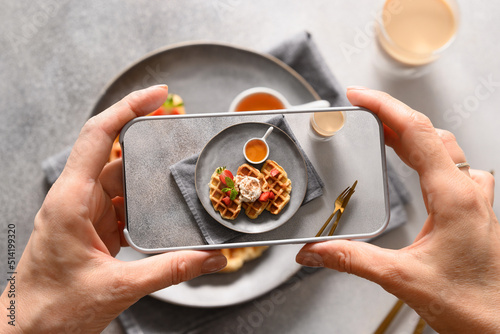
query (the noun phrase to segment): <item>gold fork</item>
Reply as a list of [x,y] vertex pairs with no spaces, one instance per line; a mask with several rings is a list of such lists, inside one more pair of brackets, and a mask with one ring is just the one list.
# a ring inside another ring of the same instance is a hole
[[[357,180],[356,180],[352,187],[348,187],[336,198],[334,211],[332,213],[325,222],[321,229],[320,229],[316,235],[316,237],[319,237],[323,232],[330,222],[331,220],[337,212],[341,209],[345,199],[349,196],[349,198],[353,191],[354,193],[354,188],[357,184]],[[344,207],[345,209],[345,204]],[[338,219],[337,222],[338,224]]]
[[336,219],[329,232],[328,236],[332,236],[336,229],[339,221],[344,212],[344,210],[348,203],[355,190],[358,180],[357,182],[357,179],[351,187],[348,194],[343,201]]

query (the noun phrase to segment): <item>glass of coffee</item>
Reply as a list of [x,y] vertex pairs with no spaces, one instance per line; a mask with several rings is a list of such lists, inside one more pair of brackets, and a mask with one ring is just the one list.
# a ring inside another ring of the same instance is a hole
[[379,51],[384,58],[378,57],[377,61],[382,62],[383,67],[403,76],[418,76],[426,66],[436,60],[451,44],[455,38],[459,22],[458,6],[455,0],[386,0],[380,17],[377,23],[377,39],[379,47]]
[[310,129],[309,133],[313,139],[321,141],[327,141],[331,139],[344,125],[345,121],[345,113],[340,111],[336,111],[332,112],[316,112],[311,114],[310,119]]

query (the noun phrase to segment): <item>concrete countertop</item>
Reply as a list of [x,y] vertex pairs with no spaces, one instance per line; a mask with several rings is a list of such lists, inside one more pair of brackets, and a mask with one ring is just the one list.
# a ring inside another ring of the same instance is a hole
[[[31,232],[34,217],[42,203],[47,189],[40,165],[45,158],[73,144],[103,88],[121,70],[147,53],[169,44],[194,40],[223,41],[258,50],[265,50],[296,32],[306,30],[311,33],[335,75],[343,85],[361,85],[384,90],[430,117],[435,126],[453,131],[473,168],[500,171],[500,136],[495,135],[500,118],[497,108],[500,103],[500,24],[498,18],[500,3],[492,1],[475,3],[459,0],[461,24],[456,41],[425,77],[413,80],[398,79],[378,71],[375,62],[372,22],[382,3],[365,0],[352,2],[319,0],[310,2],[291,0],[245,2],[240,0],[187,1],[69,1],[39,0],[34,2],[2,0],[1,22],[0,83],[1,116],[0,129],[0,168],[2,175],[0,183],[1,216],[0,244],[5,249],[8,222],[16,224],[17,255],[19,259]],[[345,306],[335,314],[316,313],[307,316],[292,332],[304,332],[312,322],[328,328],[328,323],[335,323],[340,333],[359,333],[372,331],[391,307],[395,298],[376,285],[351,275],[332,273],[338,284],[330,289],[331,297]],[[409,217],[408,224],[378,239],[375,244],[392,248],[400,248],[410,244],[420,229],[426,216],[417,175],[404,166],[389,148],[388,156],[411,192],[414,200],[408,205]],[[367,305],[358,292],[348,299],[345,288],[360,291],[371,300],[377,300],[377,305]],[[411,329],[415,321],[408,315],[409,320],[401,324],[401,330]],[[114,322],[105,333],[121,333],[120,325]],[[7,270],[1,269],[0,276],[3,288],[6,282]],[[6,263],[6,251],[1,251],[0,263]],[[500,204],[496,203],[494,209],[498,215]]]

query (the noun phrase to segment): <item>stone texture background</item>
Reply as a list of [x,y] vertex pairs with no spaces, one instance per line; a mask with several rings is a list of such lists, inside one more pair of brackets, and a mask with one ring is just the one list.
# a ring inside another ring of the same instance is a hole
[[[6,225],[15,222],[17,229],[18,260],[30,234],[33,220],[47,190],[40,165],[43,160],[73,143],[103,88],[122,69],[147,53],[169,44],[193,40],[212,40],[228,42],[258,50],[265,50],[294,33],[305,30],[310,31],[339,81],[345,85],[363,85],[386,91],[428,115],[436,126],[453,131],[473,168],[500,171],[500,137],[495,135],[500,119],[497,109],[500,104],[499,20],[500,3],[492,1],[476,2],[458,1],[461,11],[461,24],[456,41],[426,76],[415,80],[401,80],[378,71],[375,65],[374,41],[372,37],[372,23],[383,2],[366,0],[352,2],[323,0],[305,2],[296,0],[256,1],[229,0],[157,1],[133,0],[89,1],[81,2],[64,0],[10,1],[2,0],[0,15],[0,169],[1,173],[0,190],[0,268],[6,261]],[[361,324],[341,326],[344,333],[366,332],[374,328],[392,305],[394,299],[377,286],[355,277],[335,273],[336,285],[330,289],[333,301],[339,291],[349,288],[363,293],[352,293],[352,298],[337,300],[345,305],[335,314],[316,313],[305,316],[297,332],[307,327],[309,323],[342,323],[350,319],[349,312],[355,309],[357,319],[367,319]],[[414,196],[409,208],[410,220],[407,225],[377,240],[380,245],[397,248],[407,246],[417,234],[426,216],[417,176],[401,164],[391,151],[389,157]],[[378,300],[378,305],[365,305],[363,295]],[[121,333],[118,324],[114,322],[106,332]],[[1,287],[5,286],[6,270],[0,270]],[[493,208],[498,215],[500,208],[498,202]]]

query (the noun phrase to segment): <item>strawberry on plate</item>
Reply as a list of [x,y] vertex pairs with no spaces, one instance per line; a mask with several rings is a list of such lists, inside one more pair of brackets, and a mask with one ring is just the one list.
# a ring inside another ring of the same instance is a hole
[[233,179],[233,174],[224,166],[225,167],[220,167],[216,169],[216,172],[219,176],[219,178],[222,184],[226,186],[226,187],[222,189],[222,192],[226,194],[230,201],[231,201],[235,200],[239,192],[236,188]]
[[229,170],[224,167],[220,167],[217,170],[217,174],[218,172],[220,180],[224,185],[228,185],[227,182],[228,182],[226,178],[228,178],[231,180],[233,180],[233,175]]
[[270,171],[270,175],[273,177],[275,177],[280,174],[280,171],[278,169],[274,168]]
[[259,198],[259,201],[264,202],[269,200],[269,192],[262,192]]
[[231,203],[232,202],[229,196],[224,196],[226,197],[222,198],[222,202],[227,206],[229,206]]
[[275,198],[275,194],[271,191],[265,191],[267,192],[262,192],[259,198],[259,201],[264,202],[269,200],[273,200]]
[[149,116],[168,115],[185,114],[185,110],[183,101],[181,97],[179,95],[175,94],[168,94],[167,100],[156,110],[148,115]]

